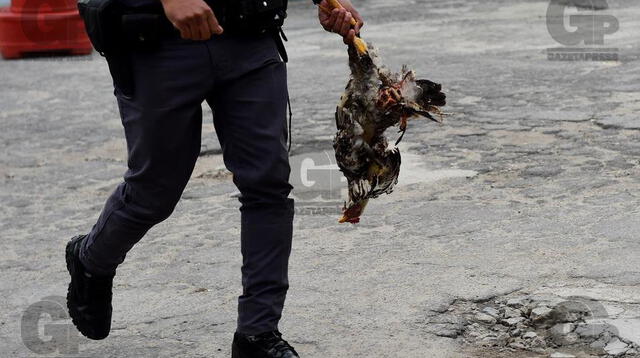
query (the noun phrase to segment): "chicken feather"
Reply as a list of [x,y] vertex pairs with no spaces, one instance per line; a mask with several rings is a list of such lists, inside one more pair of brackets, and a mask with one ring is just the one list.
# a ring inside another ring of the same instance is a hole
[[408,118],[421,116],[437,122],[441,122],[442,114],[439,107],[446,105],[446,96],[441,90],[441,85],[428,80],[416,79],[414,72],[404,66],[400,74],[393,73],[381,64],[375,49],[368,42],[364,51],[361,46],[350,45],[348,51],[351,74],[350,79],[336,109],[335,118],[337,130],[333,145],[338,166],[346,178],[348,185],[348,199],[345,203],[341,222],[357,223],[369,201],[383,194],[390,194],[397,183],[400,170],[401,156],[398,147],[390,148],[384,132],[390,127],[399,126],[401,134],[396,143],[400,141],[406,129]]

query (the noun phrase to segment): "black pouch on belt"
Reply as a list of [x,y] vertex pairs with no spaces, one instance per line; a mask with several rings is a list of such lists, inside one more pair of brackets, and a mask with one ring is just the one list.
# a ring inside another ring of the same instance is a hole
[[120,52],[125,48],[136,49],[141,48],[148,49],[157,43],[161,35],[166,34],[170,24],[164,15],[160,2],[143,2],[139,5],[131,5],[120,0],[78,0],[77,4],[80,15],[84,22],[86,31],[94,47],[101,55],[105,56],[115,52]]
[[[283,24],[286,17],[287,0],[224,0],[220,2],[220,7],[222,11],[222,26],[231,33],[246,34],[256,34],[279,29]],[[217,10],[215,4],[214,11]]]
[[227,34],[252,35],[270,33],[276,42],[279,52],[284,62],[287,62],[288,58],[283,41],[287,40],[282,29],[282,27],[287,16],[287,0],[223,0],[219,1],[209,1],[218,19],[225,30]]
[[77,4],[80,15],[84,22],[86,31],[92,44],[98,53],[104,56],[109,53],[116,50],[119,46],[119,40],[121,32],[120,19],[122,12],[122,7],[117,0],[78,0]]
[[122,15],[122,29],[124,44],[133,50],[141,50],[145,51],[154,50],[158,45],[165,32],[166,25],[163,24],[164,17],[160,14],[148,13],[131,13]]
[[122,39],[125,46],[128,46],[131,50],[142,51],[151,51],[156,49],[159,45],[162,39],[172,36],[178,36],[179,32],[174,27],[166,17],[164,10],[159,0],[151,1],[145,1],[141,0],[135,1],[128,0],[121,19]]

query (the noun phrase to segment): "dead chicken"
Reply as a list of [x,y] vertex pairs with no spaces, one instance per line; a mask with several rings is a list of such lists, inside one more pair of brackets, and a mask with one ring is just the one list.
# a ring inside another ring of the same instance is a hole
[[384,193],[391,193],[398,180],[401,161],[400,153],[397,147],[390,147],[384,132],[389,127],[398,126],[401,134],[395,144],[397,145],[406,131],[408,119],[421,116],[440,123],[442,115],[439,107],[445,105],[445,94],[441,92],[441,85],[427,80],[416,80],[414,72],[404,66],[400,74],[393,73],[381,65],[372,46],[358,38],[355,44],[348,47],[349,62],[351,77],[336,109],[335,118],[338,131],[334,140],[334,148],[338,166],[348,181],[348,199],[343,209],[343,215],[338,222],[358,223],[369,199],[375,198]]

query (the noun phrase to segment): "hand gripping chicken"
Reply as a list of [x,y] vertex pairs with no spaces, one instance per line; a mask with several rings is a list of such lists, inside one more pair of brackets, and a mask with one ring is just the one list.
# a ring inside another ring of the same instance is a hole
[[[401,161],[400,153],[397,147],[390,148],[384,135],[385,129],[398,125],[401,134],[395,144],[399,143],[406,130],[408,118],[421,116],[440,123],[442,115],[439,107],[445,105],[445,95],[441,91],[441,86],[428,80],[416,80],[414,72],[404,66],[400,74],[393,73],[379,64],[375,51],[371,45],[367,45],[362,39],[356,38],[354,42],[348,49],[351,77],[336,109],[335,118],[338,131],[334,140],[334,148],[338,166],[348,180],[348,199],[343,209],[343,215],[339,222],[357,223],[370,198],[375,198],[384,193],[391,193],[398,179]],[[328,1],[333,8],[342,6],[336,1]]]

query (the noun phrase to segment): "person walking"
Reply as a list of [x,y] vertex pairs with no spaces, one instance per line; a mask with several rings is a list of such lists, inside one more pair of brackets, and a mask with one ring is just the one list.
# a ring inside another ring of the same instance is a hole
[[[290,170],[287,147],[287,104],[286,55],[277,30],[266,27],[244,32],[253,24],[234,25],[231,8],[233,1],[161,0],[162,15],[171,30],[158,32],[159,43],[151,49],[131,48],[123,58],[107,58],[114,81],[115,93],[127,141],[128,167],[123,181],[109,197],[96,223],[88,234],[73,237],[66,247],[67,268],[71,276],[67,297],[69,313],[78,330],[89,339],[104,339],[109,335],[112,315],[112,285],[116,270],[127,254],[149,229],[171,215],[190,177],[200,150],[202,117],[201,104],[205,100],[214,111],[214,126],[221,145],[225,166],[233,175],[233,182],[240,191],[242,274],[243,293],[238,300],[237,328],[232,343],[232,358],[299,357],[294,348],[284,340],[278,329],[288,287],[288,262],[291,249],[294,201],[288,197],[292,187],[289,183]],[[351,43],[363,24],[362,19],[349,0],[339,0],[343,8],[326,11],[330,7],[326,0],[313,2],[319,5],[319,21],[326,30],[339,34],[347,44]],[[275,17],[282,22],[286,14],[286,0],[244,0],[251,6],[270,6],[276,1]],[[135,0],[119,0],[124,3],[141,4]],[[351,26],[351,18],[357,19],[357,26]]]

